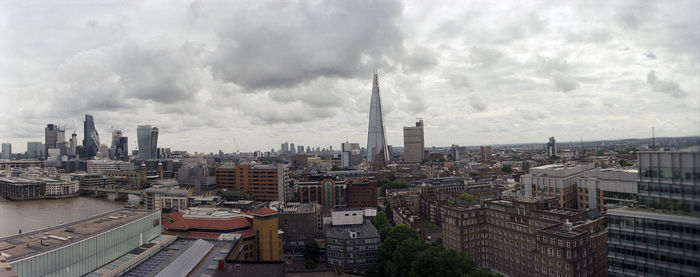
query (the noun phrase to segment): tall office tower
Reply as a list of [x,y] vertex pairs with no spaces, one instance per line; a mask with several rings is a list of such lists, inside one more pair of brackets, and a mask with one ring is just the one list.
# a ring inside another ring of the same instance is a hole
[[309,145],[308,147],[307,145],[306,149],[306,153],[311,153],[312,151]]
[[47,124],[47,126],[45,129],[44,153],[43,157],[48,157],[49,148],[50,149],[55,149],[56,147],[57,138],[58,132],[59,129],[57,125],[51,124]]
[[280,148],[280,152],[283,153],[285,153],[287,151],[285,145],[287,143],[282,143]]
[[85,158],[90,158],[95,157],[99,149],[100,142],[99,140],[99,136],[94,124],[94,120],[92,115],[86,114],[84,124],[84,134],[83,145],[86,150],[86,154]]
[[11,143],[2,143],[2,147],[1,158],[4,159],[10,159],[11,157],[12,152],[11,147]]
[[409,163],[419,163],[423,160],[424,148],[424,125],[422,119],[418,119],[418,122],[415,123],[415,127],[403,127],[404,141],[404,162]]
[[110,158],[116,158],[117,156],[117,148],[119,143],[119,139],[123,134],[122,130],[112,130],[112,138],[109,153]]
[[128,143],[128,137],[123,137],[123,136],[119,138],[119,141],[116,150],[116,157],[119,159],[129,158]]
[[480,157],[482,161],[486,162],[491,160],[491,146],[481,146],[480,149]]
[[348,168],[353,167],[361,162],[361,154],[360,147],[359,143],[351,143],[347,142],[341,144],[341,158],[342,168]]
[[65,137],[65,130],[63,130],[59,128],[57,132],[57,137],[56,146],[59,150],[60,155],[63,156],[67,155],[69,150],[69,147],[66,142]]
[[154,127],[150,125],[138,125],[137,128],[137,138],[139,153],[139,159],[157,159],[157,146],[158,132],[158,128]]
[[390,161],[388,153],[385,135],[380,94],[377,70],[374,74],[369,115],[368,133],[367,152],[367,162],[375,166],[384,167]]
[[296,151],[294,143],[290,143],[289,150],[291,153],[295,153]]
[[450,149],[450,154],[455,161],[461,160],[460,159],[460,149],[459,145],[453,144],[452,145]]
[[304,151],[304,146],[300,145],[298,146],[297,147],[297,153],[303,153]]
[[43,144],[40,142],[27,142],[27,149],[26,154],[28,158],[30,158],[39,159],[43,157],[44,149]]
[[700,276],[700,212],[700,153],[697,149],[692,151],[638,152],[639,173],[638,178],[638,205],[608,209],[607,213],[609,232],[608,240],[609,276]]
[[71,139],[69,141],[70,147],[68,151],[68,154],[71,155],[76,155],[77,153],[76,149],[77,145],[77,135],[78,134],[74,133],[71,135]]
[[550,137],[549,140],[549,142],[547,144],[547,155],[551,157],[557,155],[557,150],[556,141],[554,137]]

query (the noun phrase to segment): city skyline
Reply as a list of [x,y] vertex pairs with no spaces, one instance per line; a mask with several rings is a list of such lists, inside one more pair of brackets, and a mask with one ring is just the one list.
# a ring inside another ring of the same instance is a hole
[[[657,137],[694,136],[700,135],[699,66],[698,1],[680,1],[670,4],[643,2],[590,3],[586,2],[475,2],[471,5],[407,2],[283,4],[266,2],[244,5],[184,1],[170,5],[138,3],[89,5],[77,10],[70,5],[39,3],[20,5],[0,4],[0,15],[13,24],[0,24],[0,97],[7,108],[0,111],[0,142],[13,143],[13,152],[23,152],[28,141],[42,141],[46,124],[59,124],[68,133],[84,133],[79,127],[85,114],[95,115],[96,133],[111,134],[111,128],[124,130],[124,136],[133,138],[130,150],[136,148],[136,126],[148,124],[159,127],[159,145],[196,152],[227,152],[277,149],[284,140],[307,146],[339,146],[344,141],[357,142],[365,147],[371,72],[377,68],[381,75],[387,145],[402,146],[402,126],[409,126],[417,117],[426,119],[425,145],[489,145],[511,143],[544,143],[552,136],[561,142],[651,137],[651,126],[655,127]],[[302,18],[284,26],[263,19]]]

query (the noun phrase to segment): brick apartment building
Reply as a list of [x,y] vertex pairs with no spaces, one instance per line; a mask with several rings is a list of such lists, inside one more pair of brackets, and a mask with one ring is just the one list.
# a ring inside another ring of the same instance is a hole
[[472,256],[479,267],[487,268],[507,276],[552,276],[563,277],[604,276],[607,272],[606,248],[607,234],[604,218],[590,220],[585,212],[569,209],[559,208],[555,199],[551,198],[535,200],[531,198],[521,198],[510,200],[488,200],[479,205],[441,205],[443,232],[443,246],[468,253]]
[[255,196],[257,201],[276,201],[285,202],[285,191],[288,178],[288,173],[286,167],[280,164],[275,166],[267,165],[237,164],[239,165],[221,165],[216,168],[216,183],[219,188],[228,188],[241,190]]

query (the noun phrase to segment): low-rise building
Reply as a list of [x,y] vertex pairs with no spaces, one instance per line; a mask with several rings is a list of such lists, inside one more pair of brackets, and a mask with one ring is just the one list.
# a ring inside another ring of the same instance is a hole
[[590,209],[597,210],[601,213],[605,213],[609,207],[617,206],[636,202],[637,194],[637,186],[638,170],[635,168],[597,168],[584,172],[577,182],[578,205],[578,209],[583,210]]
[[302,254],[306,242],[312,240],[323,238],[322,232],[323,224],[322,226],[321,206],[315,203],[303,204],[296,202],[288,202],[283,205],[279,218],[280,229],[284,232],[282,235],[283,249],[286,254],[295,255]]
[[363,272],[368,266],[376,264],[377,260],[377,252],[380,241],[379,233],[369,220],[364,218],[364,211],[361,209],[340,209],[332,212],[331,218],[331,222],[325,226],[326,248],[327,261],[329,265],[341,265],[346,271],[353,272]]
[[577,201],[578,195],[577,182],[584,172],[594,168],[594,164],[553,164],[530,168],[529,174],[522,175],[520,179],[522,196],[529,197],[555,197],[562,208],[569,208],[574,209],[578,208]]
[[171,188],[159,188],[153,187],[144,190],[145,198],[145,205],[148,210],[155,210],[159,211],[165,208],[175,210],[187,210],[189,203],[189,199],[192,195],[192,191],[187,189]]

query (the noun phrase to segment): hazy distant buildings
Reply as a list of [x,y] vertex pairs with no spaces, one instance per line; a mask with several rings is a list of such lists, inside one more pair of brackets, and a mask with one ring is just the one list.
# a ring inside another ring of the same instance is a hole
[[138,125],[137,128],[137,137],[139,152],[139,159],[153,159],[157,158],[157,150],[158,128],[154,127],[150,125]]
[[74,157],[77,153],[77,135],[76,133],[72,133],[71,137],[69,140],[69,146],[68,155],[73,155]]
[[11,143],[2,143],[2,151],[0,157],[0,158],[5,159],[9,159],[11,158],[12,150],[11,150],[12,148]]
[[39,159],[45,157],[43,156],[44,150],[44,145],[40,142],[27,142],[27,148],[26,155],[28,158]]
[[424,150],[424,129],[423,120],[419,118],[419,121],[415,123],[415,127],[403,127],[404,141],[404,162],[409,163],[419,163],[423,160]]
[[480,155],[481,161],[486,162],[491,160],[491,146],[481,146],[480,149]]
[[385,166],[390,161],[386,142],[384,125],[383,120],[382,109],[378,79],[378,74],[375,70],[374,74],[373,83],[370,106],[367,151],[367,162],[373,165],[381,167]]
[[95,157],[99,149],[100,142],[99,139],[99,135],[95,127],[94,120],[92,115],[86,114],[84,124],[84,134],[83,145],[85,148],[85,152],[86,156],[83,158],[90,158]]
[[60,130],[58,126],[53,124],[48,124],[45,130],[44,152],[44,157],[49,157],[49,149],[56,149],[58,138],[58,133]]
[[361,161],[361,151],[359,143],[351,143],[347,142],[341,144],[341,163],[343,168],[350,168],[360,163]]
[[547,156],[549,156],[549,157],[557,155],[558,150],[556,145],[556,141],[554,137],[550,137],[549,140],[549,142],[547,144]]

